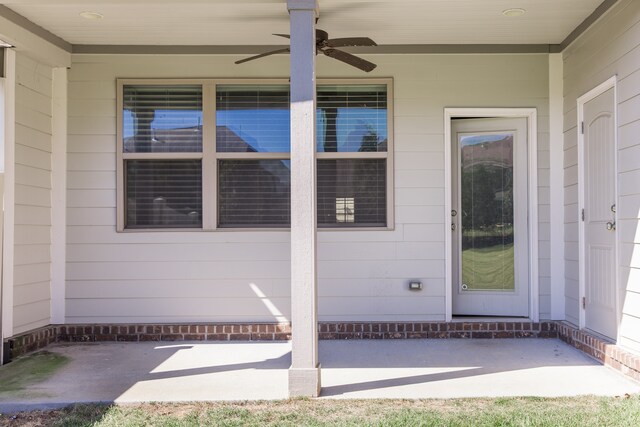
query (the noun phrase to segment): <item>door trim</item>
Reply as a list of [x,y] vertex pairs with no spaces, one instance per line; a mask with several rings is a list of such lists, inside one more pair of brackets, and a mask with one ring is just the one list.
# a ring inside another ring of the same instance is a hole
[[[585,170],[584,135],[580,130],[581,124],[584,120],[584,108],[585,104],[613,88],[614,92],[614,106],[613,110],[614,118],[614,172],[615,192],[614,199],[617,207],[619,194],[618,183],[618,111],[617,74],[610,78],[577,99],[577,123],[576,130],[577,134],[578,166],[578,206],[577,219],[579,226],[578,244],[579,248],[579,297],[578,301],[579,311],[579,329],[586,329],[586,309],[581,305],[586,292],[585,237],[586,232],[585,223],[581,218],[581,212],[584,207],[585,199]],[[619,233],[615,233],[614,240],[614,269],[615,273],[614,290],[616,322],[620,326],[621,312],[619,305],[619,270],[618,266],[619,252]],[[616,342],[619,338],[620,330],[617,326]]]
[[539,322],[539,265],[538,252],[538,178],[537,155],[537,108],[444,108],[444,134],[445,204],[444,208],[445,248],[445,320],[449,323],[452,319],[453,293],[452,288],[452,239],[450,227],[451,222],[452,188],[451,152],[452,148],[451,135],[451,118],[480,118],[484,117],[499,118],[527,118],[528,152],[528,211],[529,275],[529,317],[532,322]]

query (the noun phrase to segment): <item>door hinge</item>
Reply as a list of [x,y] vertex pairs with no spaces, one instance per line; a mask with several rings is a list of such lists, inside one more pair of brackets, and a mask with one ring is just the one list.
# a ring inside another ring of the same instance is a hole
[[583,297],[582,300],[582,308],[585,309],[586,309],[586,297]]
[[584,135],[584,121],[582,121],[581,124],[581,134]]
[[581,220],[584,221],[585,219],[585,212],[584,207],[581,211]]

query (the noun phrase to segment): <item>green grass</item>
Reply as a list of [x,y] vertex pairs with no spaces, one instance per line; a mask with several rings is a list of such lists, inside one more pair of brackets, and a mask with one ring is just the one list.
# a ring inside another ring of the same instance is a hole
[[68,358],[59,354],[46,351],[40,351],[18,359],[6,365],[0,367],[0,396],[7,393],[13,393],[22,391],[28,386],[45,380],[48,378],[60,368],[68,363]]
[[467,284],[469,290],[513,290],[515,281],[514,268],[514,249],[513,244],[502,246],[496,246],[474,249],[467,249],[462,251],[462,283]]
[[349,426],[548,426],[571,427],[640,426],[640,396],[605,398],[589,396],[587,397],[547,399],[543,398],[454,399],[448,400],[320,400],[298,399],[284,401],[264,402],[175,404],[150,404],[131,406],[80,405],[62,410],[29,412],[10,416],[0,416],[0,426],[30,425],[119,427],[124,426]]

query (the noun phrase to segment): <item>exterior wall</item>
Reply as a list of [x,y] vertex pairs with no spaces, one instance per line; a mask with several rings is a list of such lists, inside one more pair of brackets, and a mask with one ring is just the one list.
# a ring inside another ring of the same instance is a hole
[[[66,323],[80,323],[236,321],[288,321],[290,312],[290,233],[281,231],[253,232],[116,232],[115,150],[116,144],[115,78],[286,77],[290,70],[287,56],[276,56],[243,66],[234,65],[235,56],[119,56],[75,55],[69,75],[69,105]],[[395,229],[387,231],[319,231],[319,319],[323,321],[437,321],[445,318],[445,296],[444,237],[449,227],[444,222],[444,107],[534,107],[538,108],[540,256],[540,317],[550,318],[549,252],[548,55],[386,55],[372,57],[379,67],[368,75],[321,56],[318,61],[318,77],[394,77],[395,175]],[[406,288],[409,279],[423,280],[425,290],[413,293]]]
[[617,230],[620,241],[618,273],[619,281],[619,303],[623,308],[619,344],[640,351],[640,137],[640,35],[640,2],[632,0],[623,0],[564,52],[564,107],[565,161],[566,310],[567,320],[575,324],[579,324],[578,236],[577,98],[614,75],[618,75],[618,177]]
[[51,233],[51,123],[52,69],[18,52],[16,59],[15,193],[14,287],[14,334],[50,324],[50,302],[51,262],[50,253]]

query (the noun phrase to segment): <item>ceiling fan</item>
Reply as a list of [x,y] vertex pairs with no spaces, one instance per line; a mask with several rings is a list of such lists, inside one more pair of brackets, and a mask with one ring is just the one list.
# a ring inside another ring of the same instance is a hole
[[[374,41],[367,37],[356,37],[328,39],[328,33],[320,29],[316,29],[316,54],[320,52],[327,56],[345,63],[366,72],[372,71],[377,65],[349,53],[337,49],[335,48],[342,47],[371,46],[377,45]],[[246,62],[275,54],[291,52],[289,48],[284,48],[267,52],[240,60],[234,63],[239,64]],[[290,39],[290,35],[286,34],[275,34],[273,35]]]

